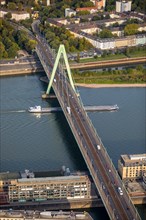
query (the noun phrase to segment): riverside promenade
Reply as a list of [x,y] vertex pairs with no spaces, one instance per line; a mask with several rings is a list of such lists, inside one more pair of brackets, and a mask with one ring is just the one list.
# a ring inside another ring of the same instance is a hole
[[[31,56],[21,59],[3,60],[0,61],[0,76],[18,75],[29,74],[36,72],[44,72],[44,70],[38,58],[34,58],[33,56]],[[136,64],[144,64],[146,61],[146,57],[142,57],[138,58],[127,58],[114,60],[98,61],[93,62],[75,63],[75,62],[70,64],[70,68],[73,69],[87,69],[100,68],[117,66],[121,66],[129,64],[133,65]]]

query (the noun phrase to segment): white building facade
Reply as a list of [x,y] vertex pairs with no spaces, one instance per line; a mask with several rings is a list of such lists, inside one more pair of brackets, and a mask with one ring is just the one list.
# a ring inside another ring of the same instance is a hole
[[116,12],[120,12],[119,13],[131,11],[131,7],[132,1],[116,1]]

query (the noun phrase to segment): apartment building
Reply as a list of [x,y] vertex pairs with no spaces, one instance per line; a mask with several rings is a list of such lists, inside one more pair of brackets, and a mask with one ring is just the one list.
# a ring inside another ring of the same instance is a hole
[[29,201],[41,201],[51,199],[73,199],[90,198],[91,190],[91,185],[88,176],[86,175],[78,176],[71,175],[67,176],[54,177],[34,178],[26,178],[18,179],[11,181],[11,185],[8,186],[9,201],[11,202],[20,201],[18,202],[24,201],[22,202]]
[[120,1],[116,1],[116,12],[120,12],[119,13],[131,11],[131,7],[132,1],[127,1],[123,0],[125,1],[122,0]]
[[0,13],[0,18],[4,18],[7,13],[10,12],[12,16],[11,20],[12,19],[15,19],[17,21],[28,19],[30,18],[30,14],[26,12],[20,12],[14,11],[16,12],[11,11],[7,11],[1,10]]
[[137,179],[142,178],[144,174],[146,171],[146,154],[138,154],[136,155],[121,155],[120,160],[118,160],[118,171],[122,179],[126,179],[130,178],[130,179],[134,178]]

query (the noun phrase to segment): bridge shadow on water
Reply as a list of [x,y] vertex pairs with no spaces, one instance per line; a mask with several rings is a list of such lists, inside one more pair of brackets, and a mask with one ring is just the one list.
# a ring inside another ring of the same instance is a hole
[[[87,167],[85,163],[83,158],[76,141],[74,137],[66,119],[63,113],[64,112],[55,112],[57,113],[52,113],[56,115],[55,116],[58,126],[60,133],[64,141],[65,146],[67,146],[67,150],[69,154],[70,155],[71,155],[73,163],[74,163],[76,169],[83,170],[87,170]],[[56,99],[48,102],[50,103],[52,107],[60,106],[58,100]]]
[[[64,146],[67,146],[67,151],[70,156],[71,159],[74,165],[74,169],[77,170],[83,171],[87,171],[88,169],[80,151],[76,141],[74,137],[66,119],[63,112],[55,112],[51,114],[53,114],[55,115],[55,119],[58,126],[58,128],[64,142]],[[52,98],[48,99],[45,99],[45,100],[49,105],[51,107],[55,107],[60,106],[59,102],[58,102],[57,98]],[[47,83],[43,82],[41,82],[41,86],[43,91],[46,91],[47,89]],[[54,92],[52,88],[50,94],[53,95],[54,95]],[[46,74],[41,74],[41,76],[44,76]]]

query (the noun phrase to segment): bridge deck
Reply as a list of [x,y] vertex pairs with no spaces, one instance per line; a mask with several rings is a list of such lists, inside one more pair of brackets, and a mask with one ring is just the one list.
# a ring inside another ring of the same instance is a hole
[[[84,159],[96,186],[101,197],[105,207],[109,215],[110,219],[129,220],[139,220],[140,218],[137,212],[128,195],[126,190],[123,185],[114,166],[111,161],[105,148],[102,143],[100,138],[94,128],[83,106],[78,97],[72,88],[68,80],[61,71],[60,69],[56,72],[55,79],[52,86],[58,100],[66,118],[71,129],[77,142]],[[48,46],[47,42],[40,36],[37,37],[39,42],[36,51],[40,59],[48,78],[50,78],[51,68],[53,67],[54,61],[51,50]],[[122,188],[123,195],[119,194],[118,187]],[[68,112],[68,106],[71,109]]]

